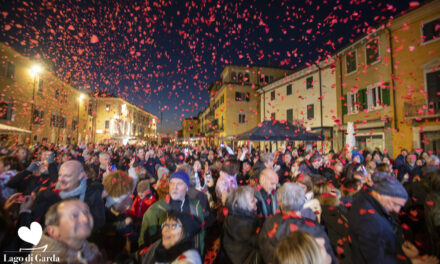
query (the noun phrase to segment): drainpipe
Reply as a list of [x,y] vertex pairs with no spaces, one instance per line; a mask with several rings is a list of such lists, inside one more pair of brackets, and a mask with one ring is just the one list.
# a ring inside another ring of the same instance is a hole
[[314,64],[317,66],[319,73],[319,84],[320,102],[320,114],[321,132],[321,136],[323,136],[323,123],[322,104],[322,82],[321,69],[318,63],[315,62]]
[[387,27],[384,28],[388,31],[389,36],[388,38],[389,42],[390,54],[391,76],[391,78],[392,88],[391,86],[393,97],[393,108],[394,124],[394,128],[397,132],[398,127],[397,126],[397,120],[396,107],[396,103],[395,86],[395,82],[394,78],[395,74],[394,69],[393,48],[392,41],[392,35],[391,30]]
[[[343,59],[342,61],[340,57],[336,59],[340,60],[339,61],[340,69],[340,76],[339,74],[340,82],[340,88],[341,96],[343,96],[343,67],[342,69]],[[340,106],[342,106],[341,111],[341,127],[344,123],[344,114],[342,110],[343,110],[343,105]],[[344,140],[344,136],[342,136],[342,143],[343,149],[345,144]],[[348,108],[348,105],[347,106]]]

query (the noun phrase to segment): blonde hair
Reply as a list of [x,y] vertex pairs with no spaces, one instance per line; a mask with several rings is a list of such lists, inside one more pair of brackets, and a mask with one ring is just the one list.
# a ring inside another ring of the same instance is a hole
[[289,264],[293,263],[298,264],[313,264],[322,263],[323,257],[321,254],[320,247],[313,236],[306,232],[302,231],[295,231],[279,242],[276,247],[274,252],[273,263],[276,264]]
[[319,202],[322,206],[337,206],[341,203],[340,202],[338,195],[340,195],[339,191],[331,186],[328,182],[323,182],[321,183],[315,184],[313,187],[314,196]]

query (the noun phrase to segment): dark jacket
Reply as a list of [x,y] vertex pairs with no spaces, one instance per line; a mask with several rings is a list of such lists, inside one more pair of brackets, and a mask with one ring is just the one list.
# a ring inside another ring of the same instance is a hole
[[261,188],[254,191],[254,195],[257,200],[257,214],[264,217],[265,218],[272,215],[276,214],[278,209],[280,209],[278,204],[277,202],[276,193],[272,194],[268,194],[264,189]]
[[393,216],[388,213],[379,202],[366,191],[362,190],[356,195],[349,213],[349,233],[352,240],[352,262],[357,264],[368,263],[411,263],[403,252],[401,247],[404,241],[402,235],[402,231],[398,223]]
[[270,263],[273,259],[273,253],[278,242],[287,236],[292,232],[298,230],[307,232],[314,237],[319,237],[324,238],[326,251],[332,258],[332,263],[338,263],[335,257],[328,237],[323,226],[320,225],[316,222],[303,218],[284,215],[284,216],[280,213],[268,218],[265,222],[259,234],[258,242],[259,246],[259,251],[263,258],[265,263]]
[[351,263],[351,254],[349,234],[348,225],[347,213],[347,209],[341,205],[342,206],[322,206],[321,223],[325,228],[331,243],[332,248],[340,262],[341,263]]
[[440,258],[440,194],[433,191],[427,195],[426,200],[424,207],[425,211],[425,219],[428,231],[430,243],[431,252],[430,253]]
[[283,162],[280,166],[280,168],[278,172],[277,173],[279,177],[279,184],[281,185],[286,182],[290,182],[291,180],[290,176],[291,168],[291,164],[286,164]]
[[6,183],[6,187],[15,189],[19,192],[23,193],[23,195],[28,195],[33,192],[38,192],[41,187],[45,187],[50,188],[51,184],[57,182],[58,178],[58,164],[55,162],[49,164],[47,173],[42,174],[40,175],[36,175],[31,172],[27,170],[18,173],[13,177]]
[[227,256],[233,264],[254,263],[254,260],[259,258],[258,253],[258,239],[257,230],[261,224],[261,220],[251,212],[249,212],[242,210],[229,210],[228,214],[225,220],[222,237],[222,246]]

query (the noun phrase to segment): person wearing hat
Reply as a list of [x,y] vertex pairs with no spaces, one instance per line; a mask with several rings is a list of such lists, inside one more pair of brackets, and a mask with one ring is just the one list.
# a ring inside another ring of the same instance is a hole
[[193,237],[200,231],[202,222],[195,216],[177,211],[170,211],[167,216],[165,222],[161,225],[162,229],[162,236],[160,240],[156,241],[141,259],[142,259],[142,264],[167,263],[183,263],[200,264],[202,263],[200,255],[198,251],[194,248]]
[[[177,211],[193,215],[198,217],[202,223],[205,221],[204,216],[203,209],[200,201],[190,199],[187,194],[190,184],[189,175],[180,169],[172,174],[169,179],[169,194],[164,198],[153,204],[145,213],[143,217],[140,236],[139,237],[139,248],[150,246],[160,238],[160,227],[166,220],[168,211]],[[204,230],[202,230],[195,240],[195,246],[202,254],[204,249]]]
[[352,242],[352,263],[437,263],[436,257],[423,256],[419,257],[417,248],[411,243],[403,240],[403,233],[401,227],[393,214],[398,214],[408,199],[408,195],[403,185],[399,182],[388,172],[378,172],[373,175],[372,179],[374,183],[372,187],[365,188],[359,192],[354,200],[348,216],[349,228],[349,232]]

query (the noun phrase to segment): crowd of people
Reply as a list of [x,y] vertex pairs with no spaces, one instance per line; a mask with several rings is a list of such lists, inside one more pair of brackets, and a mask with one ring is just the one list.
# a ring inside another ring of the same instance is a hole
[[[8,256],[31,260],[38,254],[42,263],[234,263],[439,263],[440,251],[440,159],[432,153],[402,150],[395,159],[379,151],[345,149],[339,153],[324,153],[302,146],[287,145],[275,153],[242,147],[232,148],[226,145],[219,147],[166,145],[143,145],[89,144],[61,146],[45,143],[28,147],[22,145],[0,146],[0,251]],[[33,222],[39,222],[45,231],[35,246],[19,238],[17,230],[23,226],[30,227]],[[45,252],[19,250],[25,248],[40,248],[48,245]]]

